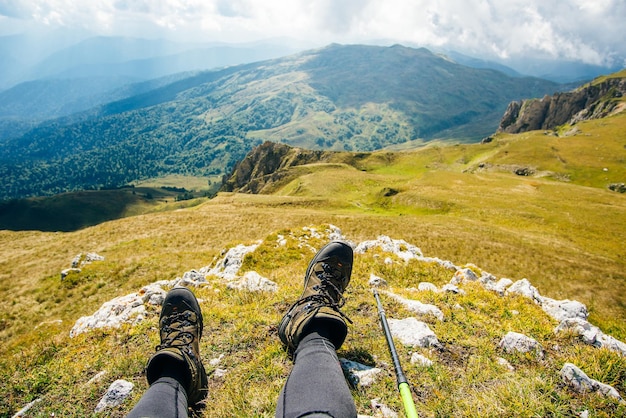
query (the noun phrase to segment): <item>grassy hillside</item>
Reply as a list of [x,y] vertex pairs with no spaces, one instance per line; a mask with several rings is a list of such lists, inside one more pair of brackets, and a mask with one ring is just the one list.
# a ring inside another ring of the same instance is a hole
[[[280,285],[277,294],[252,294],[228,289],[218,278],[209,277],[209,286],[197,288],[206,322],[201,348],[204,361],[224,355],[219,367],[227,371],[226,378],[211,377],[209,408],[199,416],[272,416],[276,397],[291,365],[277,338],[275,326],[291,300],[300,295],[302,275],[313,252],[297,240],[309,234],[302,227],[334,224],[355,243],[385,235],[417,245],[426,256],[437,257],[515,280],[527,277],[545,297],[578,299],[590,308],[590,322],[622,341],[626,340],[626,256],[623,243],[626,236],[626,195],[609,191],[606,184],[625,180],[626,114],[579,124],[577,134],[566,137],[545,136],[542,132],[497,136],[491,143],[453,146],[433,145],[420,151],[339,154],[336,163],[311,165],[267,196],[224,193],[193,208],[129,217],[66,233],[0,231],[0,295],[9,301],[0,314],[0,415],[10,415],[30,401],[41,398],[31,411],[36,416],[89,415],[112,380],[123,378],[136,384],[132,398],[111,413],[119,417],[129,410],[147,386],[141,370],[157,342],[157,309],[141,325],[91,332],[70,340],[68,332],[79,317],[92,314],[104,301],[133,292],[154,281],[179,277],[185,272],[212,264],[227,247],[264,240],[260,247],[245,260],[244,270],[254,270]],[[626,359],[613,352],[584,345],[574,335],[553,334],[557,324],[532,303],[522,297],[501,297],[470,284],[462,285],[465,295],[413,291],[420,281],[429,281],[440,287],[450,280],[452,273],[434,264],[419,262],[384,264],[384,252],[357,255],[345,313],[355,322],[340,356],[384,369],[383,376],[371,387],[352,390],[360,413],[370,414],[369,401],[375,398],[401,411],[390,363],[367,282],[371,272],[387,279],[395,293],[438,306],[446,315],[443,323],[424,317],[444,345],[441,350],[399,348],[421,416],[574,416],[587,409],[591,416],[619,416],[625,414],[624,406],[595,394],[578,395],[563,385],[557,373],[565,362],[574,362],[593,378],[614,386],[623,396],[626,392]],[[522,332],[540,341],[547,353],[543,360],[520,354],[505,354],[496,345],[507,331]],[[59,274],[78,253],[91,251],[104,255],[105,261],[93,263],[63,282]],[[435,365],[422,369],[407,362],[414,350],[432,359]],[[397,303],[385,298],[390,318],[414,316]],[[534,176],[517,176],[512,170],[521,167],[532,168]],[[496,362],[502,356],[516,369],[512,373]],[[101,381],[88,383],[100,371],[107,372]],[[285,247],[277,246],[279,234],[288,238]],[[309,244],[318,248],[325,239],[309,239]]]
[[142,187],[127,187],[113,190],[85,191],[64,193],[50,197],[13,200],[0,203],[0,229],[13,230],[72,231],[116,219],[146,213],[172,210],[192,206],[199,203],[198,198],[215,193],[205,184],[198,183],[205,180],[179,176],[153,180]]

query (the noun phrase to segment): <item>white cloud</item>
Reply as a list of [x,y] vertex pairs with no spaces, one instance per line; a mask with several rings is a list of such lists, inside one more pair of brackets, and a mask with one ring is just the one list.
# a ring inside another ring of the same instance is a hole
[[171,37],[207,41],[241,41],[282,36],[323,44],[331,42],[365,42],[382,39],[403,43],[453,48],[463,52],[504,58],[530,55],[544,57],[576,59],[598,64],[626,57],[623,26],[626,16],[626,2],[621,0],[452,0],[149,0],[0,0],[0,16],[14,28],[17,21],[27,25],[89,29],[102,34],[153,37]]

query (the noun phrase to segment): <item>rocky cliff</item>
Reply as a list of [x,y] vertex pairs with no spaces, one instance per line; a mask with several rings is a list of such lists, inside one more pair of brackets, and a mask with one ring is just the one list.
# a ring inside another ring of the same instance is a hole
[[581,120],[601,118],[620,111],[626,107],[621,99],[626,95],[626,76],[609,78],[599,82],[594,82],[570,92],[556,93],[551,96],[546,95],[541,99],[531,99],[511,102],[508,106],[498,128],[498,132],[517,133],[534,130],[550,130],[566,123],[572,124]]
[[330,162],[335,152],[306,150],[299,148],[294,148],[284,144],[273,143],[268,141],[250,151],[243,160],[236,165],[231,174],[223,183],[221,191],[235,191],[245,193],[260,193],[269,192],[276,184],[289,177],[289,168],[316,162]]

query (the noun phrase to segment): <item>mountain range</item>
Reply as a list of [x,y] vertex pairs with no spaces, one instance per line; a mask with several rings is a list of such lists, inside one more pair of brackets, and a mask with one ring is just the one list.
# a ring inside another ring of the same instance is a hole
[[[466,67],[427,50],[395,46],[332,45],[280,58],[206,71],[169,76],[107,93],[107,80],[100,89],[94,82],[91,96],[80,95],[86,90],[78,81],[56,81],[36,91],[36,95],[19,106],[3,106],[5,130],[0,143],[0,174],[5,181],[0,196],[4,199],[53,194],[70,190],[117,187],[137,180],[171,174],[182,174],[218,178],[226,173],[254,147],[267,140],[314,149],[368,151],[391,146],[413,147],[435,139],[475,142],[494,132],[509,102],[553,93],[563,89],[563,85],[531,77],[510,76],[495,70]],[[44,119],[55,113],[63,117],[23,123],[25,115],[31,113]],[[53,112],[54,97],[60,95],[73,99]],[[28,97],[25,93],[15,95],[15,88],[1,93],[4,99]]]

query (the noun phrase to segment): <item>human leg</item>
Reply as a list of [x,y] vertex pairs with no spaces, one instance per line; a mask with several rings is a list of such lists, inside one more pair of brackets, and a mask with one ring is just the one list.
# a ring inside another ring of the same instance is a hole
[[175,379],[170,377],[162,377],[153,383],[128,415],[127,418],[167,417],[178,418],[186,418],[188,415],[188,407],[187,394],[185,389],[181,383]]
[[206,373],[199,354],[199,341],[202,335],[203,325],[202,313],[197,300],[194,295],[188,288],[177,287],[169,291],[164,301],[159,323],[161,343],[157,346],[156,351],[150,358],[146,367],[146,376],[150,386],[128,417],[187,417],[187,405],[193,406],[201,401],[206,397],[208,385]]
[[279,336],[294,358],[294,366],[282,390],[277,403],[276,417],[356,417],[356,408],[337,357],[336,351],[342,344],[347,334],[346,316],[339,310],[343,303],[343,293],[350,280],[353,255],[351,247],[341,242],[332,242],[320,250],[311,261],[305,275],[304,292],[283,318],[279,326]]
[[328,417],[356,417],[355,404],[343,374],[336,352],[335,347],[329,339],[324,337],[324,333],[312,332],[303,338],[294,354],[294,366],[280,394],[276,412],[276,417],[309,417],[313,416]]

